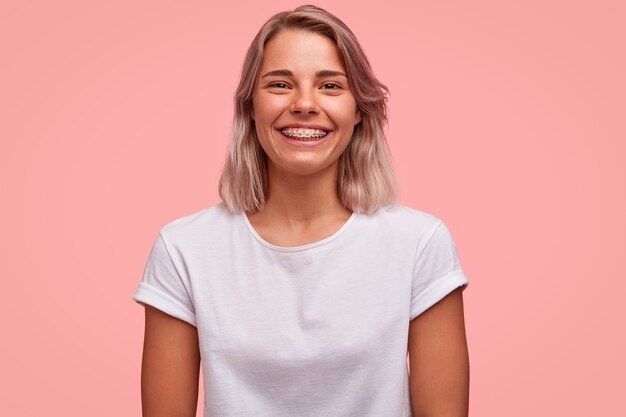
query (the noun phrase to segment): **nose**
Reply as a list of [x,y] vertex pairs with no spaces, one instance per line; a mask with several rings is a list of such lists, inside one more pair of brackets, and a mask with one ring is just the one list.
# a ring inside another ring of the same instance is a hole
[[295,92],[291,106],[291,112],[298,114],[314,114],[319,112],[318,104],[316,100],[315,94],[312,90],[300,88]]

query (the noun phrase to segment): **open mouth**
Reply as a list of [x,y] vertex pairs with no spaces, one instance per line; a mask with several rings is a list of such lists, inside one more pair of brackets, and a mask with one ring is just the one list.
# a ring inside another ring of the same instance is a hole
[[329,130],[309,128],[285,128],[281,129],[277,129],[283,136],[289,139],[300,141],[318,141],[326,137],[331,131]]

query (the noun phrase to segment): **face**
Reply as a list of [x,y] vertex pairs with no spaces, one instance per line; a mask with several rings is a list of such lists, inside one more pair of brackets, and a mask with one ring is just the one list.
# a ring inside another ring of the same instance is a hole
[[261,67],[254,90],[252,116],[260,143],[268,156],[269,169],[283,174],[310,175],[336,168],[338,159],[349,143],[355,126],[361,121],[361,115],[349,85],[344,65],[334,42],[328,37],[308,31],[284,30],[266,43]]

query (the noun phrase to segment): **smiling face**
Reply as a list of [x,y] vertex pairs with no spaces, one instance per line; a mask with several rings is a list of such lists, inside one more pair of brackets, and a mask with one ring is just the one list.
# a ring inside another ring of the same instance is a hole
[[326,36],[306,30],[284,30],[267,42],[252,99],[252,116],[260,143],[268,157],[269,169],[287,174],[310,175],[329,169],[335,169],[339,158],[349,143],[355,126],[361,121],[361,114],[351,91],[341,57],[334,42]]

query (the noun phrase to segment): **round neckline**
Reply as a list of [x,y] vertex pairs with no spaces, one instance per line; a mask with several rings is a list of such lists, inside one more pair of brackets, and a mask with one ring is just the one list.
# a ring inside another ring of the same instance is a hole
[[352,223],[358,212],[353,211],[350,216],[339,229],[338,229],[331,235],[321,240],[304,245],[294,246],[280,246],[269,243],[259,235],[250,222],[247,215],[244,210],[241,215],[246,226],[249,231],[254,237],[258,241],[263,245],[273,250],[284,252],[294,252],[301,251],[324,245],[334,240],[345,231],[348,226]]

